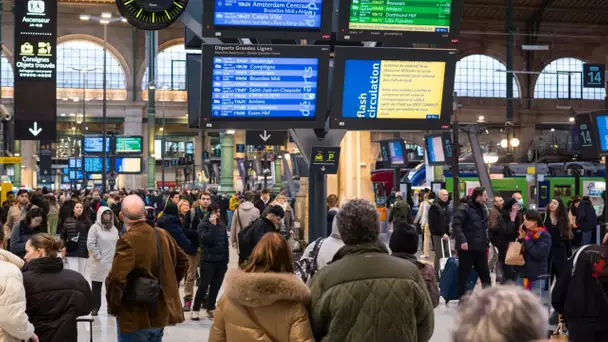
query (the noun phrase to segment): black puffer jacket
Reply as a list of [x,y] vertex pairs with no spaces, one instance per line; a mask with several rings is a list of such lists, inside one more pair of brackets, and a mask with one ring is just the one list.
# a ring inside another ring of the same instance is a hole
[[198,231],[201,250],[201,262],[214,263],[228,263],[229,259],[229,245],[227,232],[224,224],[218,217],[218,223],[216,226],[209,221],[209,215],[198,227]]
[[62,258],[52,257],[31,260],[23,269],[23,282],[26,294],[26,312],[35,329],[40,341],[49,342],[77,342],[78,338],[76,318],[80,316],[88,315],[92,309],[90,305],[93,301],[91,290],[88,283],[84,277],[75,271],[64,269]]
[[594,208],[592,204],[589,200],[582,200],[579,205],[578,212],[576,218],[576,222],[583,232],[588,232],[595,231],[597,224],[597,216]]
[[450,216],[449,202],[443,202],[437,199],[431,206],[429,210],[428,217],[428,222],[430,231],[432,235],[441,236],[445,234],[449,235],[450,231]]
[[455,213],[452,222],[453,233],[455,237],[457,250],[461,251],[461,244],[468,243],[468,250],[475,251],[485,251],[488,246],[489,246],[487,232],[488,224],[488,214],[485,207],[471,200],[467,203],[462,204]]
[[27,225],[25,220],[22,220],[16,227],[12,232],[10,239],[10,252],[18,256],[23,259],[26,254],[26,248],[25,250],[26,243],[32,236],[40,233],[44,233],[41,226],[36,227],[32,229]]
[[83,214],[77,218],[75,217],[69,217],[64,221],[62,229],[59,233],[65,244],[68,257],[74,257],[87,258],[89,257],[87,245],[87,239],[89,230],[92,224],[86,215]]

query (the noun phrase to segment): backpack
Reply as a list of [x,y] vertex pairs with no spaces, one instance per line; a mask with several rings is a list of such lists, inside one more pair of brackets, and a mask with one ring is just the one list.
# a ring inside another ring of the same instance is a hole
[[309,256],[303,256],[301,259],[294,262],[294,267],[295,273],[305,284],[310,284],[311,280],[314,275],[318,270],[317,260],[320,249],[325,239],[323,238],[319,238],[315,240],[313,249]]
[[254,242],[254,232],[253,225],[261,218],[258,218],[252,222],[247,226],[239,230],[237,237],[238,248],[239,252],[239,257],[243,260],[247,260],[253,251],[255,247]]

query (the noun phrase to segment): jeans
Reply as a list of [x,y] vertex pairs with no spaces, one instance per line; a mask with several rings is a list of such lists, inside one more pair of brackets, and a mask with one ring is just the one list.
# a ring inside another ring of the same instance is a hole
[[227,270],[227,264],[223,263],[209,263],[201,262],[200,268],[201,276],[200,285],[197,290],[192,309],[192,311],[199,311],[208,288],[209,288],[208,304],[206,308],[209,310],[215,310],[215,307],[218,294],[224,279],[224,276]]
[[231,224],[235,211],[227,210],[227,229],[230,230]]
[[120,331],[119,321],[117,318],[117,335],[118,337],[117,342],[162,342],[164,333],[164,328],[155,328],[145,329],[134,332],[121,334]]
[[586,245],[591,244],[592,239],[593,235],[593,231],[584,231],[583,234],[583,240],[582,244],[583,246]]
[[101,300],[103,282],[100,282],[92,281],[92,289],[93,303],[92,310],[95,311],[99,311],[101,304],[102,298]]
[[491,287],[491,280],[487,258],[486,251],[475,251],[469,250],[467,251],[461,250],[458,252],[459,264],[457,287],[457,293],[459,298],[465,294],[465,287],[472,267],[476,269],[478,276],[482,283],[483,288]]

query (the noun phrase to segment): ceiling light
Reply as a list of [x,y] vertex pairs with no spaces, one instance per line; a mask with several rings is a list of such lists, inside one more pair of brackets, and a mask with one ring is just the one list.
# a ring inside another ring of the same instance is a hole
[[64,117],[67,115],[64,113],[59,114],[63,117]]
[[575,118],[573,117],[569,117],[569,122],[572,122],[570,123],[575,122]]
[[479,116],[478,117],[478,121],[484,121],[485,120],[485,116],[481,115]]
[[550,129],[551,132],[555,132],[555,129],[553,128]]
[[165,128],[161,127],[160,126],[159,131],[164,131],[164,129]]
[[226,133],[227,134],[231,135],[235,134],[235,130],[227,130]]
[[86,21],[90,20],[90,16],[85,14],[82,14],[79,16],[80,20],[85,21]]
[[508,144],[507,139],[502,139],[500,143],[500,146],[503,148],[507,148],[508,146]]
[[73,98],[74,103],[75,102],[78,102],[80,99],[77,97]]
[[75,116],[75,113],[70,113],[70,116]]
[[105,19],[103,19],[99,21],[101,23],[99,24],[105,25],[109,24],[109,20]]
[[520,140],[517,138],[512,138],[510,142],[511,146],[514,147],[518,147],[520,144]]
[[109,19],[112,18],[112,13],[108,12],[102,12],[101,14],[101,18],[105,19]]

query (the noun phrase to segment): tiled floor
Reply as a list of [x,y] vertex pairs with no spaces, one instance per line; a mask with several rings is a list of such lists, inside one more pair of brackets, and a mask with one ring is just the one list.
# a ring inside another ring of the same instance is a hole
[[[206,318],[204,313],[201,311],[201,320],[197,322],[189,320],[187,315],[185,322],[173,327],[169,327],[165,329],[165,336],[163,341],[168,342],[174,342],[207,341],[210,327],[212,322]],[[435,332],[431,341],[434,342],[450,342],[450,332],[453,327],[457,304],[456,302],[451,302],[448,306],[442,303],[438,307],[435,311]],[[116,341],[116,322],[115,318],[107,315],[107,310],[104,302],[99,315],[93,324],[93,331],[94,341],[99,342],[107,342]],[[89,341],[89,329],[88,324],[79,323],[79,342]],[[231,251],[231,263],[228,268],[235,268],[238,259],[235,252]]]

